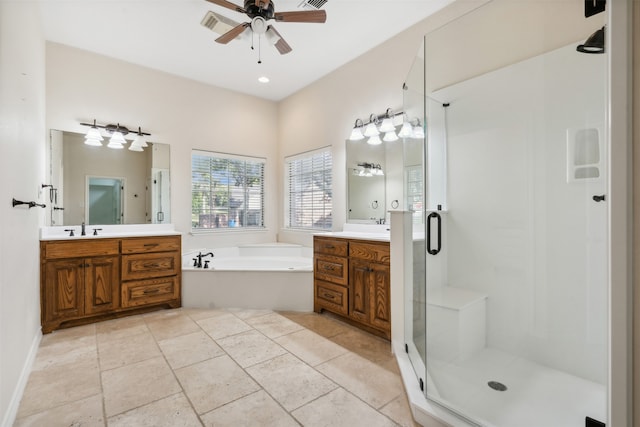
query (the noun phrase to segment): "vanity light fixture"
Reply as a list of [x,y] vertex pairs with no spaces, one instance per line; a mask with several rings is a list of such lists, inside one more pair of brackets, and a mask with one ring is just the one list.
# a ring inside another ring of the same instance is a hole
[[374,135],[370,137],[369,138],[367,141],[368,144],[373,145],[379,145],[383,142],[382,141],[379,136],[380,135]]
[[412,138],[417,139],[421,139],[425,138],[424,130],[419,119],[417,119],[417,124],[413,127],[413,131]]
[[348,140],[355,141],[356,141],[364,139],[364,135],[363,134],[362,129],[364,125],[361,119],[356,119],[355,123],[350,136]]
[[85,144],[92,146],[102,146],[103,137],[100,133],[99,129],[97,127],[94,119],[94,122],[85,136]]
[[406,114],[403,114],[403,121],[402,126],[399,132],[398,131],[398,136],[402,138],[408,138],[412,136],[413,134],[413,130],[412,126],[407,117]]
[[119,124],[98,125],[94,119],[93,123],[80,123],[81,125],[91,127],[85,136],[85,144],[97,146],[101,146],[103,138],[100,129],[104,129],[107,134],[111,135],[107,147],[114,149],[122,149],[127,142],[124,135],[135,134],[136,136],[129,149],[133,151],[143,151],[143,147],[149,147],[144,137],[146,136],[150,136],[151,134],[141,131],[140,126],[137,131],[131,131],[126,127]]
[[356,165],[360,168],[356,175],[360,176],[365,177],[379,176],[383,176],[384,173],[380,164],[369,163],[367,162],[363,162]]
[[[385,113],[379,115],[371,114],[368,122],[364,123],[361,119],[357,119],[350,135],[349,140],[354,141],[361,140],[366,137],[370,139],[366,141],[371,145],[377,145],[381,144],[380,133],[384,133],[384,141],[388,142],[397,140],[398,136],[395,132],[396,127],[395,120],[398,116],[405,116],[404,111],[392,112],[391,108],[388,108]],[[403,119],[403,125],[406,134],[408,131],[404,125],[405,121]],[[408,129],[412,130],[410,124],[407,123]]]
[[386,132],[383,138],[383,141],[386,142],[390,142],[397,141],[398,139],[398,137],[394,131],[388,131],[390,132]]
[[395,127],[393,123],[393,118],[390,114],[392,109],[388,108],[386,112],[383,120],[379,128],[380,132],[385,133],[394,132],[395,134]]
[[366,137],[370,137],[379,135],[379,130],[377,129],[378,119],[374,114],[371,114],[369,121],[369,122],[366,126],[364,132],[364,136]]

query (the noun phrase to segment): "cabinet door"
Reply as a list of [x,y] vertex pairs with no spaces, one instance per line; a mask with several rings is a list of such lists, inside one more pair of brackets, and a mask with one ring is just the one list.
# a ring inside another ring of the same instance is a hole
[[390,267],[385,265],[375,264],[370,264],[371,271],[369,277],[369,290],[370,316],[369,320],[372,326],[389,331],[391,326],[390,309]]
[[46,309],[45,320],[50,321],[78,317],[82,315],[84,311],[83,296],[84,298],[83,285],[84,259],[66,259],[68,260],[50,261],[45,263],[46,274],[44,296],[46,303]]
[[350,261],[349,276],[349,316],[356,320],[365,323],[369,323],[370,314],[369,291],[369,283],[371,270],[369,267],[369,263],[353,259]]
[[119,257],[115,256],[107,256],[103,257],[86,258],[84,266],[85,268],[85,314],[92,314],[110,311],[119,308]]

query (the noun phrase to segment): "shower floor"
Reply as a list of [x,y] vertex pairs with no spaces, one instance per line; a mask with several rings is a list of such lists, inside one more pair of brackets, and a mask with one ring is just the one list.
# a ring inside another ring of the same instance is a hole
[[[429,372],[442,401],[451,407],[488,426],[521,427],[584,427],[586,415],[598,420],[606,420],[606,389],[604,385],[580,378],[495,349],[486,348],[468,360],[458,363],[450,363],[429,359]],[[507,391],[497,391],[488,386],[488,381],[496,381],[507,386]]]

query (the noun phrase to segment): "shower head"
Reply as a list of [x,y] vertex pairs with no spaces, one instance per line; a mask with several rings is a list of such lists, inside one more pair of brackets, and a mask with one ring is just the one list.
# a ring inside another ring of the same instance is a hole
[[578,45],[576,49],[579,52],[593,54],[599,54],[604,53],[605,49],[604,45],[605,43],[605,26],[595,32],[586,40],[584,44]]

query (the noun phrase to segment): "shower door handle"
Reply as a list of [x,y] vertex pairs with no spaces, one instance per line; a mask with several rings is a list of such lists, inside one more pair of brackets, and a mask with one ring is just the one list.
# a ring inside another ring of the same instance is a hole
[[[442,245],[441,228],[441,217],[437,212],[433,212],[428,215],[427,220],[427,252],[432,255],[437,255],[441,250]],[[431,246],[432,238],[431,234],[432,230],[432,219],[436,218],[437,226],[437,246],[434,250]]]
[[605,195],[595,195],[591,198],[596,202],[598,202],[605,201]]

